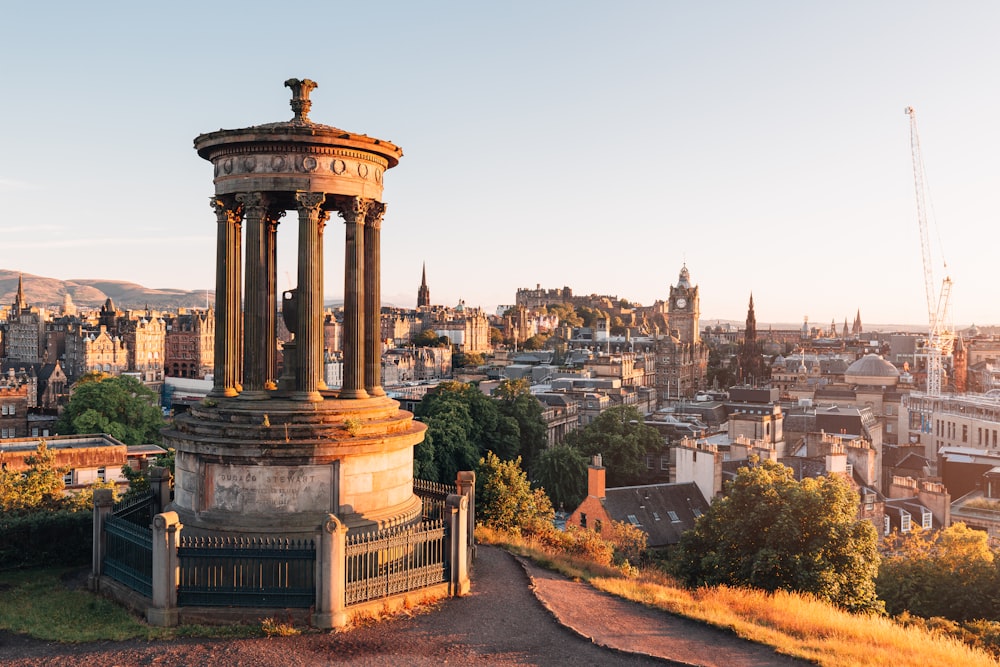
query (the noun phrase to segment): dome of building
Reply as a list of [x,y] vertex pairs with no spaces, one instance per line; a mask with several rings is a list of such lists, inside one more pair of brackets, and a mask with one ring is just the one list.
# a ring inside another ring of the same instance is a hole
[[845,380],[851,384],[872,385],[894,385],[898,383],[900,373],[894,366],[879,355],[873,353],[865,356],[852,363],[845,371]]

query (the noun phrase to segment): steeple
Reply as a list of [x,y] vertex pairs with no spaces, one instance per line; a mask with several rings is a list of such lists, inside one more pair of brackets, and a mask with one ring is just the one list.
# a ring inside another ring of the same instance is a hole
[[417,308],[426,307],[430,307],[430,302],[429,289],[426,280],[426,264],[423,263],[421,284],[418,291],[417,304]]
[[24,296],[23,287],[23,274],[19,274],[16,300],[14,304],[14,309],[16,313],[27,310],[27,303]]
[[854,322],[852,330],[852,335],[858,336],[863,332],[861,320],[860,315],[860,310],[858,309],[855,321]]

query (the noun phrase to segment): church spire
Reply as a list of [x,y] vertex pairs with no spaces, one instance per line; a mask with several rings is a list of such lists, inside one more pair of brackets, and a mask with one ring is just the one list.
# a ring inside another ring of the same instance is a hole
[[430,302],[429,289],[426,280],[426,264],[424,261],[422,271],[422,278],[420,287],[418,291],[417,302],[417,308],[426,307],[430,307]]
[[19,273],[17,292],[13,310],[17,313],[28,310],[26,301],[23,290],[23,274]]

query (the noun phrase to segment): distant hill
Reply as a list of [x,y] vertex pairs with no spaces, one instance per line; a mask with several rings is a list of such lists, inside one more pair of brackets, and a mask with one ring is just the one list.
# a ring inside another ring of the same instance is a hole
[[[204,308],[207,303],[214,303],[214,292],[209,290],[190,291],[167,288],[148,288],[131,282],[96,279],[86,279],[62,280],[23,273],[23,286],[25,298],[29,305],[49,309],[56,309],[62,307],[64,296],[68,293],[76,306],[83,308],[99,308],[110,297],[118,309],[140,309],[148,306],[153,309],[168,310],[181,307],[192,308]],[[7,305],[15,301],[20,272],[0,269],[0,304]]]

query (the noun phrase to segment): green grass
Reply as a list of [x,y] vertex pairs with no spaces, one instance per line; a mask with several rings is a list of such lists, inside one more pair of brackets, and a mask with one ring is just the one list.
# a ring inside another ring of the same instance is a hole
[[161,628],[150,626],[119,605],[85,590],[69,590],[62,580],[62,576],[72,570],[65,568],[38,568],[0,572],[0,629],[33,637],[41,640],[73,643],[103,640],[123,640],[136,638],[150,640],[180,637],[203,637],[222,638],[262,636],[261,628],[247,625],[214,626],[184,625],[173,628]]

